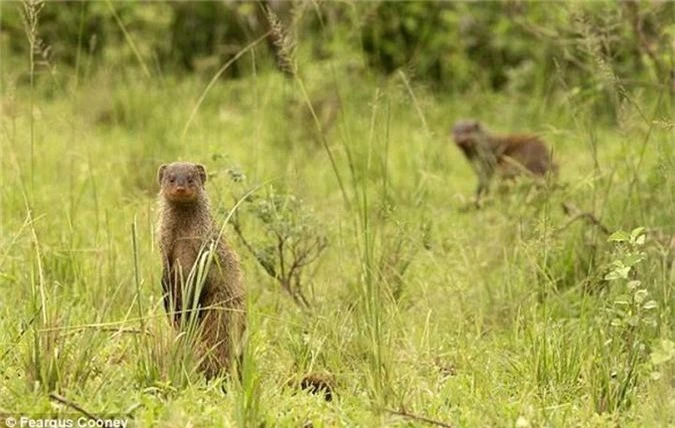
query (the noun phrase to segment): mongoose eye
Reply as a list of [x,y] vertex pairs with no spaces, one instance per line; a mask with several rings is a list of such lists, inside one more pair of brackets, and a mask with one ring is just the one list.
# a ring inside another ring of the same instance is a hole
[[189,178],[188,176],[187,182],[188,180],[188,184],[193,184],[194,180],[194,177],[190,176]]
[[173,182],[174,184],[176,180],[175,176],[170,176],[169,178],[169,182],[173,184]]

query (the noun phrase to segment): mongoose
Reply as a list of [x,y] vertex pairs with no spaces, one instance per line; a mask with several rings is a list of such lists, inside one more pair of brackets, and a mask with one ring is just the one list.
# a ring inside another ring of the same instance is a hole
[[478,203],[481,196],[488,192],[490,183],[496,169],[504,179],[510,179],[522,173],[528,173],[535,176],[543,177],[548,172],[557,172],[557,167],[552,161],[551,154],[543,141],[536,136],[524,134],[508,135],[495,135],[486,130],[480,122],[473,120],[456,121],[452,129],[452,134],[455,142],[469,161],[477,175],[479,180],[476,192],[476,202]]
[[334,394],[334,381],[333,376],[327,373],[314,372],[304,375],[298,382],[297,378],[289,380],[286,384],[290,387],[299,389],[315,395],[321,395],[327,401],[332,401]]
[[304,376],[301,380],[299,385],[301,390],[309,392],[316,395],[322,395],[326,401],[332,401],[333,397],[333,382],[331,376],[324,374],[316,373],[312,373]]
[[182,330],[191,325],[197,327],[199,346],[197,352],[201,360],[200,368],[209,379],[227,373],[231,366],[232,357],[240,355],[245,324],[244,289],[238,256],[225,242],[210,212],[210,203],[204,186],[207,179],[206,171],[203,165],[185,162],[176,162],[166,165],[160,165],[158,172],[160,214],[158,228],[159,244],[163,262],[162,282],[165,307],[175,327]]

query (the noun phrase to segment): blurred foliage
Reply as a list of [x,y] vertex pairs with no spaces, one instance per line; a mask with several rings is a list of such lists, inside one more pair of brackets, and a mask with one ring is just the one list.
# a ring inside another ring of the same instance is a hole
[[670,2],[624,2],[620,4],[605,2],[578,3],[573,5],[506,1],[466,3],[434,2],[384,2],[364,5],[363,46],[371,66],[388,73],[403,67],[412,70],[417,77],[439,85],[463,88],[476,82],[495,90],[508,89],[530,89],[533,84],[544,83],[553,75],[575,76],[565,84],[590,88],[608,84],[607,80],[647,76],[662,82],[671,77],[666,65],[671,64],[675,6]]
[[[188,2],[83,2],[43,2],[39,12],[39,37],[43,45],[51,47],[51,62],[71,66],[77,65],[77,57],[86,54],[98,59],[105,54],[107,61],[136,63],[132,50],[136,47],[147,63],[160,67],[163,73],[187,71],[208,71],[212,74],[219,67],[267,30],[267,24],[260,6],[254,2],[237,3],[220,1]],[[13,2],[3,8],[1,27],[13,55],[28,55],[29,47],[26,41],[24,21],[25,7],[19,2]],[[244,62],[235,64],[227,70],[230,77],[242,75]]]
[[[148,67],[165,75],[174,72],[202,72],[209,76],[247,45],[271,28],[264,8],[272,9],[287,33],[297,40],[308,60],[340,59],[345,53],[357,52],[373,70],[386,75],[402,68],[418,80],[446,90],[466,90],[474,86],[497,91],[549,91],[552,85],[560,85],[578,98],[617,105],[610,93],[621,92],[621,86],[638,79],[645,85],[674,87],[675,2],[616,2],[545,3],[510,0],[494,2],[327,2],[261,0],[257,2],[214,1],[210,2],[47,2],[41,10],[39,33],[41,44],[51,50],[50,61],[72,67],[83,53],[130,65],[139,53]],[[22,6],[19,2],[2,7],[2,32],[13,54],[26,57],[27,49]],[[273,66],[274,34],[256,48],[256,63]],[[252,61],[237,61],[228,69],[226,77],[236,77],[251,71]]]
[[[222,64],[234,56],[251,41],[264,33],[267,24],[260,13],[257,4],[253,2],[236,3],[232,2],[177,2],[170,3],[172,15],[168,30],[171,42],[168,51],[163,51],[164,62],[185,70],[191,71],[206,68],[216,70]],[[241,64],[235,63],[229,70],[231,76],[237,76],[242,73]]]
[[[75,65],[77,53],[83,50],[93,54],[99,56],[106,46],[108,37],[114,29],[109,24],[113,24],[103,2],[65,2],[61,3],[49,2],[42,5],[39,17],[39,35],[42,43],[52,49],[52,58],[57,62],[69,65]],[[27,54],[29,49],[25,33],[24,17],[25,11],[24,6],[19,2],[9,2],[3,8],[3,14],[0,13],[2,32],[8,36],[10,50],[16,54]]]

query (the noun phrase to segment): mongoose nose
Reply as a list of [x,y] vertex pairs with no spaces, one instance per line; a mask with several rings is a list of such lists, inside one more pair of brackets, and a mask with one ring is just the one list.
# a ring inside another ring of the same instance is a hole
[[177,186],[175,190],[177,194],[178,193],[184,193],[186,192],[186,188],[183,186]]

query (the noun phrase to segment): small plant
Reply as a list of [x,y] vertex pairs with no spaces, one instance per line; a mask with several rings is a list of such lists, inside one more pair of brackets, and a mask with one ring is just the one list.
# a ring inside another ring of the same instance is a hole
[[[310,304],[304,292],[304,276],[307,267],[318,260],[328,245],[328,241],[312,212],[303,201],[290,193],[270,186],[265,196],[234,196],[237,202],[244,197],[244,208],[248,215],[263,231],[263,238],[254,243],[242,223],[242,217],[238,211],[231,217],[231,223],[237,235],[245,246],[263,268],[267,274],[276,280],[282,288],[300,308],[309,308]],[[228,172],[233,182],[242,183],[245,178],[244,174],[231,168]]]
[[644,228],[638,228],[629,233],[620,231],[611,235],[608,240],[619,244],[619,252],[610,265],[610,270],[605,276],[605,280],[621,284],[621,294],[614,298],[613,303],[608,312],[613,316],[611,323],[612,327],[621,331],[627,346],[632,348],[636,345],[641,346],[640,335],[646,329],[656,327],[656,319],[653,312],[658,306],[657,302],[649,297],[649,292],[638,276],[637,267],[646,257],[646,253],[642,249],[645,243]]
[[593,363],[598,372],[594,374],[593,390],[595,407],[598,413],[610,412],[629,407],[632,403],[634,390],[638,383],[640,369],[649,359],[649,343],[656,326],[655,310],[658,306],[657,302],[650,298],[648,288],[642,281],[638,266],[647,258],[643,248],[645,241],[644,228],[638,228],[629,233],[618,230],[607,239],[617,244],[617,251],[605,277],[612,285],[604,312],[597,330],[599,336],[598,349],[601,356]]

